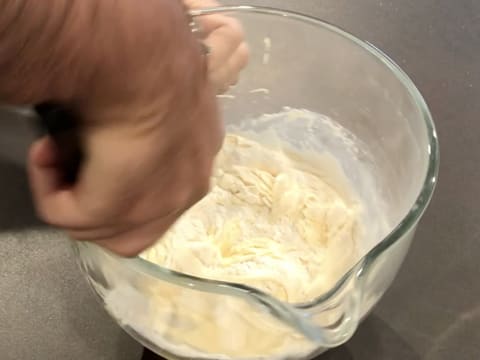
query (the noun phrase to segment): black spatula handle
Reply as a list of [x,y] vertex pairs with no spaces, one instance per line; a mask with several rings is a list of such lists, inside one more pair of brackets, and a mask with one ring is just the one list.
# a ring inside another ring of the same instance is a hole
[[72,184],[76,182],[83,158],[80,137],[80,121],[73,111],[61,105],[54,103],[42,103],[34,107],[39,119],[39,126],[43,134],[48,134],[53,140],[59,151],[60,159],[60,165],[63,170],[63,179],[65,183]]

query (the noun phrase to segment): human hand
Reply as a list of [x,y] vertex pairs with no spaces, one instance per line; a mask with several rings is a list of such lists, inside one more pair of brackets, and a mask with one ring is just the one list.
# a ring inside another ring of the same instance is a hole
[[[210,80],[218,93],[222,93],[228,90],[229,87],[237,83],[240,71],[245,67],[248,61],[249,53],[248,46],[245,41],[244,32],[241,23],[236,19],[223,14],[204,15],[196,18],[205,37],[204,42],[210,50],[208,57],[208,67]],[[219,2],[212,0],[183,0],[186,7],[190,9],[199,9],[219,6]]]
[[[190,32],[182,5],[169,0],[144,0],[141,6],[130,0],[104,1],[97,4],[95,29],[88,29],[92,26],[91,17],[85,12],[68,20],[56,48],[62,48],[61,68],[51,68],[49,80],[57,86],[45,97],[45,92],[29,92],[30,101],[50,100],[64,103],[73,108],[82,118],[80,133],[85,159],[75,184],[62,183],[58,160],[60,152],[50,138],[43,138],[32,146],[29,159],[29,171],[34,199],[39,215],[48,223],[64,229],[74,239],[95,242],[121,255],[133,256],[153,244],[186,209],[200,199],[208,190],[213,159],[222,144],[223,130],[218,114],[213,90],[208,80],[206,65],[197,40]],[[238,68],[237,63],[220,66],[220,61],[212,57],[210,76],[218,85],[233,82],[230,71]],[[67,61],[71,61],[67,72],[60,71]],[[76,81],[73,85],[68,76],[70,71]],[[222,57],[231,51],[226,49],[217,55]],[[216,23],[210,23],[209,29],[218,28]],[[211,46],[218,41],[215,34]]]

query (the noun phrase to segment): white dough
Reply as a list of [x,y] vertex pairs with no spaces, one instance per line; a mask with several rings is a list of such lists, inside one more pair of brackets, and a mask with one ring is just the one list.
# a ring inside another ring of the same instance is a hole
[[346,198],[317,174],[314,167],[297,154],[268,147],[238,135],[228,134],[221,152],[218,157],[212,183],[211,193],[186,213],[156,245],[142,255],[145,259],[171,269],[204,278],[227,281],[249,285],[264,291],[282,300],[294,303],[309,301],[326,291],[352,266],[356,256],[356,241],[360,216],[358,203]]
[[[307,302],[328,291],[343,274],[352,267],[359,257],[358,243],[363,234],[361,223],[363,210],[336,160],[327,154],[317,155],[289,151],[282,143],[266,145],[268,136],[261,136],[261,143],[251,139],[259,137],[228,134],[215,166],[211,192],[201,201],[189,210],[154,246],[141,255],[144,259],[167,268],[204,278],[228,281],[252,286],[290,303]],[[118,319],[161,348],[174,354],[190,358],[243,359],[268,359],[303,358],[318,347],[290,327],[279,321],[262,307],[240,297],[204,292],[197,289],[176,285],[175,280],[168,282],[142,275],[133,284],[123,282],[124,286],[115,286],[106,297],[107,309]],[[326,315],[336,319],[335,309]]]

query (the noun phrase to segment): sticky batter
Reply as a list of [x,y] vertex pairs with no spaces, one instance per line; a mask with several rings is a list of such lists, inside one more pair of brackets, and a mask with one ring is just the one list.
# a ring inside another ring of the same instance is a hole
[[266,292],[282,300],[294,303],[311,300],[329,289],[352,265],[356,257],[356,242],[359,231],[360,205],[325,179],[314,165],[298,154],[262,144],[238,135],[229,134],[217,159],[210,193],[184,215],[158,243],[142,255],[145,259],[171,269],[200,277],[250,285]]

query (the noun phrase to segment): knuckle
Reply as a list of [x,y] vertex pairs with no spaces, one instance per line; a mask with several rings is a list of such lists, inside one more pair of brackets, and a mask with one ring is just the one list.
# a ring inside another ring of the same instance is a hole
[[205,179],[203,180],[198,182],[197,186],[195,187],[195,191],[193,192],[186,209],[187,209],[194,205],[201,200],[208,194],[210,187],[210,181],[209,179]]
[[239,43],[243,42],[245,35],[244,29],[242,23],[238,20],[234,18],[230,17],[226,17],[225,21],[227,26],[229,27],[231,36],[232,36],[232,41],[235,41]]
[[159,215],[162,217],[166,217],[182,213],[186,209],[191,206],[192,199],[196,184],[184,181],[180,184],[176,184],[174,189],[172,189],[169,196],[160,203],[160,207],[158,210]]
[[238,55],[239,61],[238,61],[240,69],[242,69],[247,65],[250,55],[250,50],[246,42],[243,42],[239,47],[237,51]]
[[198,183],[196,193],[197,199],[195,200],[199,200],[201,199],[209,192],[210,188],[210,171],[209,169],[203,173],[200,177]]
[[187,204],[187,208],[193,205],[199,201],[208,194],[210,189],[211,169],[210,162],[203,161],[201,165],[196,169],[196,179],[190,192]]
[[184,184],[178,188],[172,202],[171,207],[172,211],[181,211],[185,208],[189,206],[188,205],[190,201],[192,191],[192,187],[188,184]]
[[62,227],[62,225],[58,220],[56,214],[55,216],[55,212],[50,209],[44,204],[40,202],[37,202],[35,206],[37,216],[43,221],[48,224],[54,226],[58,227]]
[[35,211],[38,218],[47,224],[55,227],[62,228],[66,228],[67,224],[64,218],[69,215],[62,209],[57,208],[54,203],[51,202],[46,198],[35,199]]
[[234,76],[231,81],[231,85],[233,86],[237,84],[238,84],[239,78],[238,74]]

